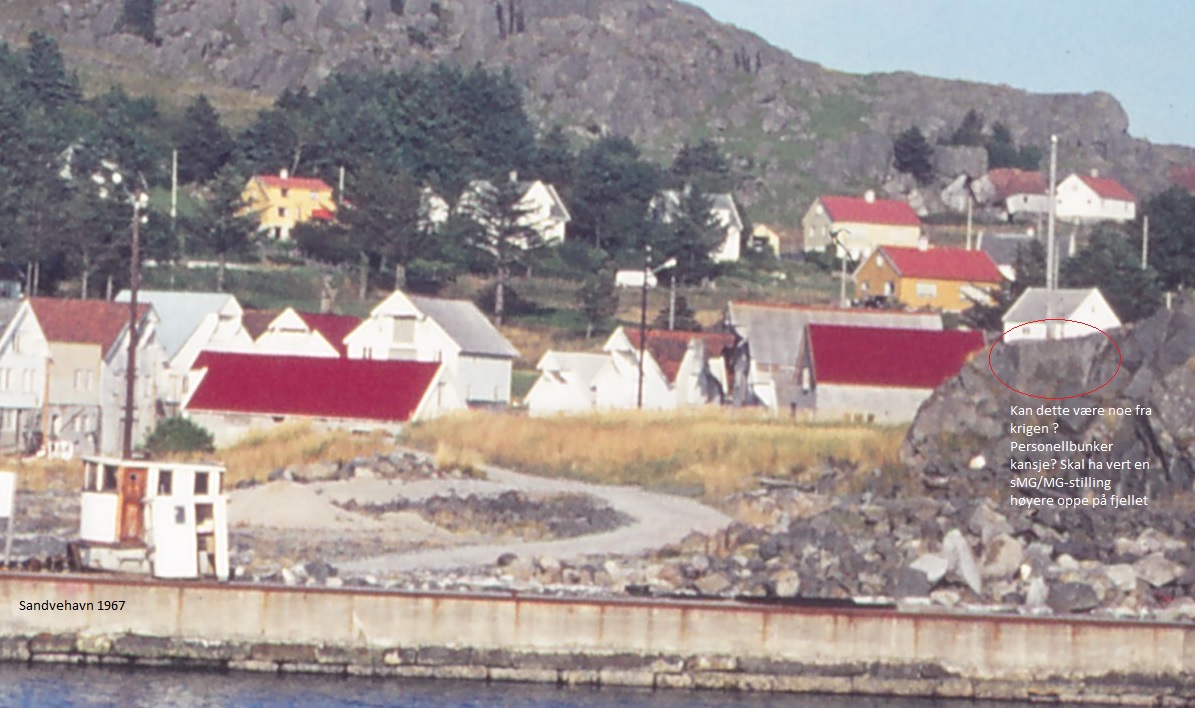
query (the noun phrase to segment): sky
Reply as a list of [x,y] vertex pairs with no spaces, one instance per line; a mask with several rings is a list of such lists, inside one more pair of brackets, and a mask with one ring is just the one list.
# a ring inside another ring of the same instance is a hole
[[798,57],[847,73],[907,71],[929,76],[1001,84],[1040,93],[1085,93],[1099,90],[1114,94],[1129,115],[1129,133],[1152,142],[1195,146],[1195,49],[1191,31],[1195,24],[1195,3],[1188,0],[850,0],[688,0],[719,20],[749,30]]

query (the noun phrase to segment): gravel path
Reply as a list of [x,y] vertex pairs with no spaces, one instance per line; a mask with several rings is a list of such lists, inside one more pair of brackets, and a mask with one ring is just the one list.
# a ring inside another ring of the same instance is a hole
[[[643,490],[637,487],[607,486],[576,481],[544,478],[488,466],[484,468],[487,480],[430,480],[402,486],[401,495],[407,498],[419,498],[454,492],[461,495],[495,493],[514,489],[532,495],[587,494],[602,500],[634,519],[633,523],[610,532],[554,541],[490,543],[384,555],[339,564],[340,572],[388,574],[417,570],[448,570],[490,565],[503,553],[513,553],[523,557],[550,557],[562,561],[573,560],[592,554],[634,555],[677,542],[693,531],[709,534],[728,526],[732,520],[720,512],[691,499]],[[328,491],[330,497],[362,499],[371,495],[367,485]]]

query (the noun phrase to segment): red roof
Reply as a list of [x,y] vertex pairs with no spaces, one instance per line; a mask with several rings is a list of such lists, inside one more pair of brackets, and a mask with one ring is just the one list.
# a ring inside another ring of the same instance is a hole
[[1078,177],[1102,198],[1107,199],[1135,202],[1135,196],[1118,182],[1112,179],[1080,175]]
[[901,277],[923,278],[941,280],[987,283],[1000,283],[1004,279],[993,260],[985,251],[948,248],[928,248],[924,250],[913,247],[880,246],[877,251],[883,253]]
[[[116,303],[99,300],[73,300],[34,297],[29,300],[35,316],[47,340],[56,343],[77,343],[98,345],[105,351],[115,344],[128,325],[130,311],[127,303]],[[139,303],[137,307],[138,322],[142,322],[150,308],[149,304]]]
[[[726,333],[648,329],[646,333],[646,348],[663,372],[670,383],[674,383],[690,341],[695,338],[702,339],[707,357],[720,356],[723,350],[734,345],[734,336]],[[633,347],[637,350],[640,346],[640,334],[638,329],[624,328]]]
[[186,406],[188,410],[322,417],[399,422],[410,420],[432,382],[440,365],[432,362],[388,361],[203,352],[193,367],[208,369]]
[[1170,168],[1170,180],[1176,185],[1190,192],[1195,192],[1195,167],[1185,166],[1176,166]]
[[308,190],[308,191],[331,192],[332,188],[320,178],[281,177],[277,175],[256,175],[255,179],[260,180],[265,186],[283,189]]
[[970,356],[985,347],[983,334],[978,331],[895,329],[810,324],[808,328],[808,342],[813,356],[815,377],[819,384],[871,385],[895,387],[934,388],[959,372]]
[[908,226],[921,226],[920,219],[908,204],[900,201],[877,199],[869,201],[864,198],[822,195],[819,199],[832,221],[837,222],[869,223],[876,224]]
[[327,209],[322,208],[312,209],[311,215],[313,219],[328,221],[334,220],[335,216],[333,212]]
[[1015,168],[995,168],[990,170],[987,175],[996,191],[995,201],[1004,201],[1010,196],[1018,194],[1029,194],[1045,196],[1048,192],[1048,183],[1044,175],[1038,171],[1028,171]]
[[346,355],[347,350],[343,339],[361,324],[362,320],[356,317],[342,315],[306,313],[300,312],[299,315],[308,327],[322,335],[342,356]]

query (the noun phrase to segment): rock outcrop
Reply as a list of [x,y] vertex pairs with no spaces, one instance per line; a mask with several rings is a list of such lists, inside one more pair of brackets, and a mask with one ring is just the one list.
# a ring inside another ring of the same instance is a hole
[[[642,142],[657,156],[670,155],[683,140],[706,134],[723,144],[744,177],[736,192],[758,220],[797,221],[815,189],[860,190],[862,185],[879,186],[891,172],[892,137],[912,124],[933,140],[951,134],[970,108],[1007,125],[1018,143],[1045,146],[1051,133],[1057,133],[1066,160],[1117,177],[1141,195],[1162,188],[1170,164],[1195,164],[1195,153],[1186,148],[1156,146],[1128,135],[1129,118],[1115,98],[1103,92],[1084,95],[1035,95],[1008,87],[928,78],[906,73],[859,76],[832,71],[798,59],[746,31],[714,21],[700,9],[672,0],[506,0],[497,3],[459,0],[167,0],[157,5],[157,44],[120,31],[120,4],[95,0],[66,0],[54,3],[13,0],[0,9],[0,37],[21,42],[32,28],[52,32],[77,61],[85,57],[87,70],[116,77],[158,76],[169,80],[172,90],[191,81],[192,90],[211,90],[212,80],[269,97],[298,86],[314,87],[332,72],[372,68],[400,68],[435,60],[509,68],[525,87],[528,106],[542,124],[561,123],[581,137],[617,131]],[[944,153],[940,162],[950,178],[977,169],[977,155]]]

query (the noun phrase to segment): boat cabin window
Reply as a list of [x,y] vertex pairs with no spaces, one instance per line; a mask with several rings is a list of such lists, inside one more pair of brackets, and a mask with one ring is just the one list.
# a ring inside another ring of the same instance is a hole
[[103,485],[100,491],[115,491],[117,488],[117,466],[113,465],[103,465]]
[[214,518],[214,510],[212,504],[196,504],[196,526],[201,527],[212,522]]
[[157,493],[161,496],[172,496],[173,478],[173,472],[170,470],[160,470],[158,478],[158,488]]
[[194,495],[208,495],[209,479],[209,472],[196,472],[194,476]]
[[85,468],[85,491],[92,491],[96,490],[97,474],[96,464],[88,463]]
[[186,506],[174,506],[174,518],[176,525],[185,525],[186,521]]

